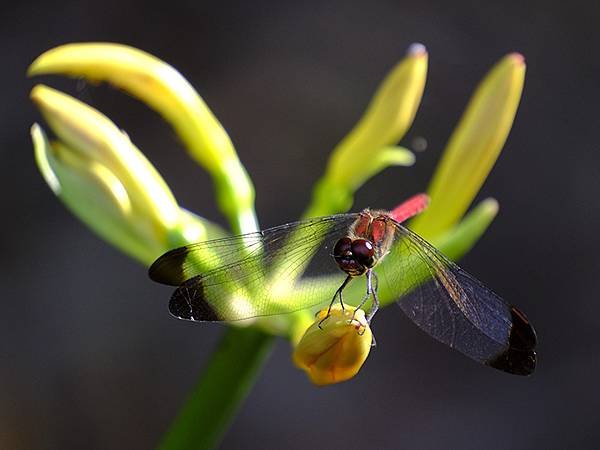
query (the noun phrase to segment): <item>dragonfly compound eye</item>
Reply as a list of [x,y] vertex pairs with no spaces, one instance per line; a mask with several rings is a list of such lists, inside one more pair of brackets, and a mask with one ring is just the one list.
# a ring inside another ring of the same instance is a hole
[[352,242],[351,250],[355,260],[360,264],[368,268],[373,267],[375,262],[374,253],[374,249],[373,245],[370,241],[363,239],[357,239]]
[[353,255],[352,249],[353,241],[348,237],[343,237],[337,241],[333,251],[333,256],[341,270],[352,276],[357,276],[362,274],[366,271],[362,264],[357,261]]
[[343,257],[351,255],[352,240],[348,237],[344,237],[339,239],[335,245],[333,252],[333,256],[337,258]]

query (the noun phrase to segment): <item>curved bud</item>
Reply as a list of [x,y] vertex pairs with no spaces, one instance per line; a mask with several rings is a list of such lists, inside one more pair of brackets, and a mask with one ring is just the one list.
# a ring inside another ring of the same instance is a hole
[[523,89],[526,68],[523,56],[517,53],[513,53],[506,56],[495,65],[478,86],[450,139],[428,189],[431,200],[428,210],[412,221],[411,228],[427,239],[431,239],[446,231],[459,221],[477,194],[492,168],[502,149],[512,126]]
[[80,219],[106,240],[146,264],[172,247],[190,242],[188,238],[198,241],[208,238],[206,221],[181,210],[167,185],[154,167],[115,124],[98,111],[68,95],[43,85],[38,85],[31,91],[31,96],[59,140],[50,145],[39,126],[34,125],[32,132],[38,166],[50,187]]
[[363,310],[347,306],[343,310],[338,304],[331,309],[329,317],[327,317],[327,309],[320,311],[317,315],[314,322],[308,328],[296,346],[293,355],[293,360],[297,367],[305,371],[313,383],[319,385],[326,385],[345,381],[355,376],[360,369],[369,354],[373,338]]
[[394,146],[404,135],[412,123],[419,105],[425,85],[428,61],[428,53],[422,44],[413,44],[404,59],[395,66],[380,85],[363,116],[351,131],[335,148],[329,161],[325,174],[316,187],[311,205],[305,213],[305,217],[329,214],[348,210],[351,206],[354,192],[367,180],[389,166],[398,165],[409,166],[414,163],[414,155],[407,149]]
[[191,84],[173,67],[161,60],[139,49],[119,44],[91,42],[62,45],[50,50],[39,56],[29,68],[28,75],[61,74],[85,78],[91,81],[106,81],[126,91],[158,112],[171,124],[193,158],[207,170],[213,178],[220,208],[230,220],[235,231],[242,233],[255,231],[257,226],[254,210],[254,188],[246,171],[240,162],[230,138],[223,127]]

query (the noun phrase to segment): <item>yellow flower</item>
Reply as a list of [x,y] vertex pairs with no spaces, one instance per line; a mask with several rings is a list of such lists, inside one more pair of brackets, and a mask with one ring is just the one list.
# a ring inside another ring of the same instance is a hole
[[305,371],[313,383],[319,385],[326,385],[345,381],[353,377],[358,372],[369,354],[372,342],[372,333],[363,310],[347,306],[343,310],[339,304],[334,306],[327,318],[327,309],[320,311],[311,326],[307,329],[297,345],[293,354],[293,360],[297,367]]

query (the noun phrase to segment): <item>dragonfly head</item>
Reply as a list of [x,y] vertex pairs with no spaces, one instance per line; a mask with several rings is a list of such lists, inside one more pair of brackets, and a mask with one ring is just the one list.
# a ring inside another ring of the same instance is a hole
[[336,244],[333,251],[333,256],[340,269],[351,276],[358,276],[363,274],[369,269],[373,267],[376,263],[374,246],[370,241],[362,238],[352,240],[351,238],[346,236],[339,239]]

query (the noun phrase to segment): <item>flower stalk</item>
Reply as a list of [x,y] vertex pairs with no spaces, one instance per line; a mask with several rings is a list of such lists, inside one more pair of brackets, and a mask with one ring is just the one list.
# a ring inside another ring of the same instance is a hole
[[222,439],[225,431],[251,389],[254,381],[259,374],[261,367],[270,353],[274,340],[272,336],[254,328],[246,328],[230,327],[225,333],[184,405],[158,447],[159,450],[205,450],[216,448]]

